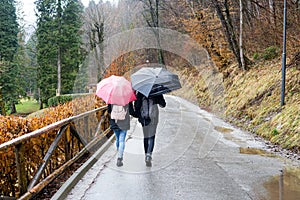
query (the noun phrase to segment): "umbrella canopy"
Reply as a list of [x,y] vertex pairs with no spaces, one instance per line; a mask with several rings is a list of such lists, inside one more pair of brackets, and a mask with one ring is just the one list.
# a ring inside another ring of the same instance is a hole
[[131,75],[132,88],[141,93],[147,97],[161,94],[165,94],[170,92],[181,88],[181,84],[180,84],[178,76],[164,68],[160,67],[154,68],[156,67],[144,67],[139,70]]
[[97,85],[96,95],[101,98],[108,104],[112,104],[121,105],[123,106],[127,104],[132,101],[136,100],[135,92],[133,90],[131,84],[128,80],[121,76],[117,76],[113,75],[100,81]]

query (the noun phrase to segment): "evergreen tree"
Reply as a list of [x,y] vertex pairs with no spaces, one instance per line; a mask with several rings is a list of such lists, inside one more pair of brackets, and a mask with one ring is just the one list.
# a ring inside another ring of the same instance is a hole
[[0,63],[1,61],[0,69],[1,73],[0,82],[0,94],[1,92],[0,98],[1,114],[6,114],[6,109],[5,111],[4,105],[8,103],[11,104],[12,112],[15,112],[15,108],[14,104],[16,103],[18,99],[20,94],[18,93],[20,88],[20,83],[18,78],[20,70],[18,64],[14,62],[14,59],[18,49],[18,38],[19,26],[17,20],[15,0],[1,0],[0,3]]
[[47,103],[47,100],[51,97],[55,95],[57,75],[56,76],[57,70],[56,66],[57,62],[57,56],[56,35],[57,25],[56,27],[54,16],[56,13],[56,0],[49,0],[45,1],[43,0],[39,0],[35,2],[37,11],[37,29],[36,33],[37,37],[37,60],[38,64],[37,71],[38,85],[40,109],[44,108],[43,107],[43,103]]
[[17,36],[18,32],[18,26],[16,13],[15,0],[1,0],[0,3],[0,47],[1,45],[0,52],[0,60],[13,61],[13,59],[18,47],[18,40]]
[[[82,25],[81,16],[83,9],[82,4],[77,0],[47,0],[49,1],[38,0],[36,3],[38,15],[37,28],[37,50],[38,72],[38,86],[40,90],[41,102],[46,103],[48,99],[56,94],[55,92],[59,93],[71,93],[80,63],[82,62],[81,40],[80,29]],[[40,106],[42,109],[42,104]]]
[[81,47],[81,35],[82,19],[83,7],[78,0],[67,0],[66,3],[66,7],[64,8],[61,23],[61,31],[60,40],[61,40],[60,44],[62,64],[62,93],[73,93],[74,82],[79,69],[79,65],[83,62],[84,53]]

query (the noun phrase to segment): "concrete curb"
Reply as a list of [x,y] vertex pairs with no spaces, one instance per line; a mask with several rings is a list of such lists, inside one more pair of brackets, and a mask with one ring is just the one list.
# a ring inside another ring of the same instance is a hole
[[74,173],[60,188],[51,199],[52,200],[62,200],[66,198],[72,189],[86,173],[99,159],[105,152],[113,143],[114,135],[112,135],[92,156],[78,169]]

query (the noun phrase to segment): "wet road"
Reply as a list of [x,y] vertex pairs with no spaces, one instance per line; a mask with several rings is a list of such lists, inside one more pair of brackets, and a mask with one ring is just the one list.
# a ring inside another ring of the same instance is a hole
[[[287,168],[298,169],[299,164],[273,155],[264,151],[249,151],[253,150],[260,150],[265,148],[263,143],[254,139],[254,137],[235,128],[185,100],[172,96],[166,96],[167,105],[165,109],[160,109],[160,120],[153,156],[152,167],[147,167],[144,162],[142,128],[135,118],[131,122],[131,129],[128,133],[124,158],[124,164],[121,168],[116,166],[116,150],[113,144],[71,191],[66,199],[74,200],[79,199],[89,200],[112,199],[162,199],[215,200],[283,199],[299,199],[300,183],[298,178],[293,179],[293,192],[283,190],[285,182],[280,175],[282,170]],[[268,185],[272,179],[274,184]]]

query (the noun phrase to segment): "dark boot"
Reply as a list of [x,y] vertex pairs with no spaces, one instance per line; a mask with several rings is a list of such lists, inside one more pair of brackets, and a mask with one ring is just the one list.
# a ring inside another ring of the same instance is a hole
[[118,167],[123,166],[123,162],[122,161],[123,159],[122,158],[118,158],[117,160],[117,164],[116,164]]
[[146,165],[147,167],[151,167],[152,166],[151,159],[152,161],[151,155],[146,155],[145,159]]

